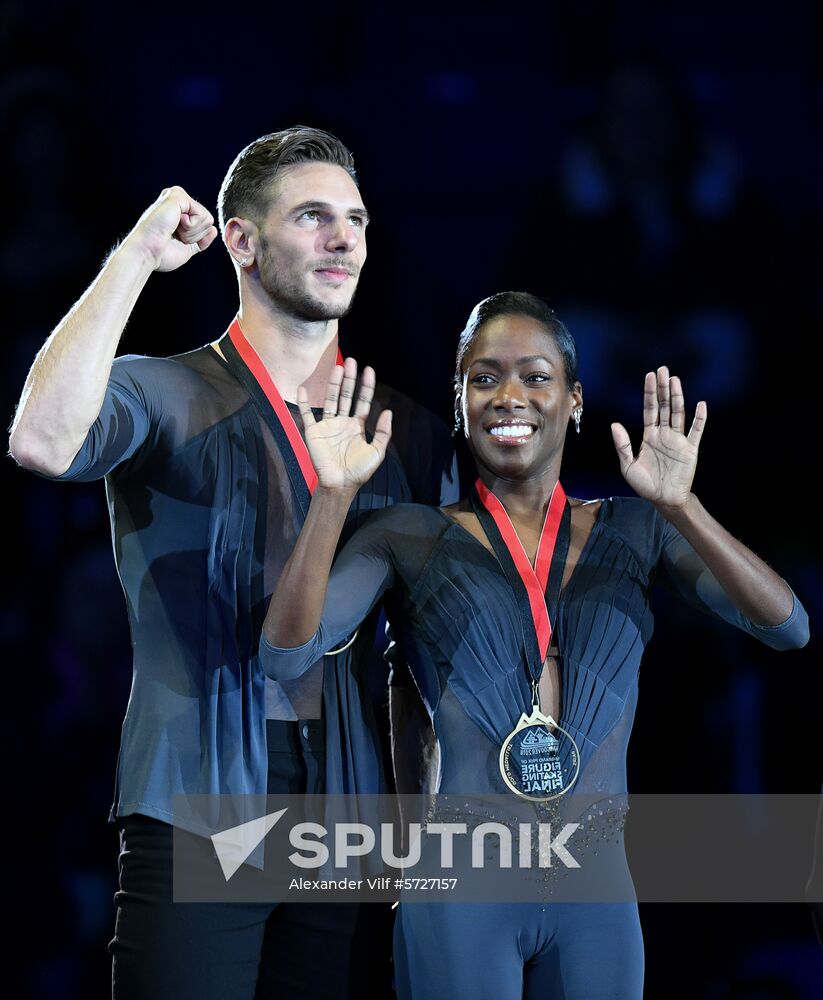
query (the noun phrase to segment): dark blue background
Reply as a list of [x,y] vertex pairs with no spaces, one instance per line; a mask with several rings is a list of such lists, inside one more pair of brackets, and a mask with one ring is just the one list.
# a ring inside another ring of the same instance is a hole
[[[160,189],[176,182],[212,208],[223,173],[240,148],[261,133],[301,122],[327,127],[353,148],[370,212],[370,255],[354,309],[341,326],[344,349],[449,419],[455,340],[473,303],[492,292],[516,286],[547,295],[579,340],[586,400],[582,435],[568,443],[564,481],[571,495],[624,493],[607,425],[617,418],[638,437],[643,374],[663,362],[682,375],[690,409],[700,397],[710,402],[696,490],[709,509],[791,581],[816,622],[821,601],[815,477],[819,456],[817,345],[823,311],[823,16],[812,2],[507,3],[332,4],[226,5],[218,12],[147,3],[124,10],[102,3],[6,3],[0,22],[0,135],[4,204],[0,267],[6,349],[0,379],[7,420],[38,346]],[[14,997],[83,998],[106,994],[117,843],[105,822],[130,674],[125,608],[113,567],[103,488],[44,483],[7,462],[4,469],[6,565],[0,627],[3,644],[7,791],[6,908],[16,940],[8,969]],[[820,674],[813,648],[780,656],[699,616],[661,592],[630,757],[632,791],[816,792],[820,787]],[[798,906],[643,906],[649,998],[818,997],[823,970],[808,910]],[[122,351],[166,355],[193,348],[220,334],[235,313],[235,278],[219,243],[178,273],[153,276],[126,331]]]

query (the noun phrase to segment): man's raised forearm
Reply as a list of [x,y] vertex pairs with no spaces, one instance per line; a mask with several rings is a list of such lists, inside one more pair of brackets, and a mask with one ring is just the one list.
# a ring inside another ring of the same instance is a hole
[[113,359],[122,333],[139,295],[154,267],[153,262],[140,248],[126,242],[110,255],[99,275],[53,332],[39,352],[28,375],[12,427],[10,442],[11,455],[23,466],[50,475],[58,475],[68,468],[101,409]]
[[69,467],[101,409],[115,353],[124,328],[152,270],[172,271],[215,240],[217,232],[211,215],[179,186],[165,189],[117,249],[110,256],[96,279],[56,328],[38,354],[27,378],[11,431],[10,452],[21,465],[49,475],[59,475]]

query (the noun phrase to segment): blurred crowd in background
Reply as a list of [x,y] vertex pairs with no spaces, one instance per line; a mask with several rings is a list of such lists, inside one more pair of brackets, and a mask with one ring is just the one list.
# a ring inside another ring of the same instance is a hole
[[[322,0],[306,10],[229,9],[207,24],[191,13],[143,7],[139,16],[99,3],[6,4],[0,19],[0,142],[5,214],[0,241],[0,293],[5,321],[2,403],[8,423],[35,351],[160,189],[177,183],[213,209],[222,175],[240,148],[260,134],[298,123],[328,128],[353,149],[370,214],[369,255],[353,311],[340,325],[343,349],[451,422],[451,378],[456,337],[476,300],[511,287],[544,295],[571,329],[580,349],[585,411],[581,436],[568,442],[564,483],[570,495],[593,497],[625,492],[608,430],[611,420],[623,421],[639,442],[643,374],[663,363],[682,377],[689,409],[705,398],[710,409],[695,489],[708,508],[791,582],[809,610],[813,640],[803,652],[778,655],[660,593],[629,762],[629,788],[636,792],[818,792],[821,782],[819,711],[823,689],[814,638],[823,596],[812,477],[820,454],[815,347],[823,325],[823,8],[809,3],[544,4],[422,3],[390,11],[383,4],[333,5]],[[5,650],[6,877],[13,997],[86,998],[105,995],[109,973],[105,947],[113,929],[117,836],[106,820],[131,676],[127,614],[114,568],[103,485],[55,485],[17,469],[9,458],[4,465],[5,557],[0,634]],[[820,996],[821,955],[805,905],[683,906],[643,905],[649,997],[802,998]],[[121,353],[168,355],[192,349],[222,334],[235,313],[233,269],[219,243],[177,273],[153,276],[126,331]]]

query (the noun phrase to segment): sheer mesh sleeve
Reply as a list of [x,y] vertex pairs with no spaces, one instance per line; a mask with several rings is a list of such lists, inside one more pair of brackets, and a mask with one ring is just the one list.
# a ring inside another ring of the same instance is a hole
[[808,616],[803,606],[794,594],[792,611],[784,622],[773,626],[754,624],[738,610],[700,556],[683,536],[671,525],[657,515],[662,524],[662,545],[659,567],[665,582],[690,604],[701,611],[721,619],[748,633],[773,649],[780,650],[799,648],[805,645],[809,637]]
[[85,482],[101,479],[122,462],[131,458],[148,437],[152,421],[151,389],[152,371],[158,360],[135,356],[126,356],[115,359],[100,413],[90,428],[84,442],[68,469],[55,479]]
[[450,522],[435,509],[415,504],[398,504],[370,515],[337,557],[331,573],[321,622],[316,634],[303,645],[289,649],[273,647],[261,633],[259,655],[264,672],[276,680],[292,679],[301,675],[327,651],[335,647],[350,636],[386,591],[392,589],[399,607],[413,589],[439,538]]

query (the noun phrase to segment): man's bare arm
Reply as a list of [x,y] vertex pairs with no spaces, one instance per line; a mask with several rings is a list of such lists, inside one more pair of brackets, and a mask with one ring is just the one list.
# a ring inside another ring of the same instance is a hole
[[55,329],[37,355],[25,384],[11,429],[9,451],[20,465],[47,475],[60,475],[69,467],[101,409],[114,356],[125,325],[152,271],[169,271],[178,268],[199,250],[206,249],[218,234],[211,214],[179,187],[165,189],[124,240],[110,255],[96,279]]

